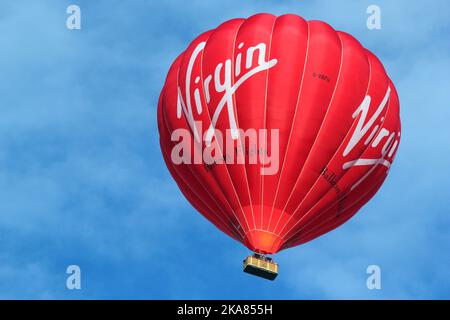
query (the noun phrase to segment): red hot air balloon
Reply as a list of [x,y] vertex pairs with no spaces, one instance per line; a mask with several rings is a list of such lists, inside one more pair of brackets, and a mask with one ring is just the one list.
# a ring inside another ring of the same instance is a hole
[[275,264],[268,260],[265,256],[309,241],[341,225],[353,216],[379,189],[386,177],[396,153],[400,139],[399,99],[395,88],[378,59],[349,34],[339,31],[320,21],[307,21],[297,15],[287,14],[278,17],[270,14],[258,14],[246,19],[234,19],[198,36],[174,62],[169,71],[159,99],[158,122],[161,149],[168,168],[184,195],[195,208],[218,228],[231,237],[241,242],[258,255],[245,263],[258,269]]

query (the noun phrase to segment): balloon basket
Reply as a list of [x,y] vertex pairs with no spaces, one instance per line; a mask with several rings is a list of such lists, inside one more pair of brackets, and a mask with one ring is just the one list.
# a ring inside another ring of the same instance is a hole
[[243,271],[250,274],[269,280],[273,280],[277,277],[279,268],[278,264],[274,262],[271,258],[264,255],[258,254],[256,253],[247,257],[243,262]]

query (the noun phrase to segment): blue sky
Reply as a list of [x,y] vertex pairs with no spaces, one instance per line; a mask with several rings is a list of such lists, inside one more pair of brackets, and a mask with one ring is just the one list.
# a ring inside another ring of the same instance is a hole
[[[377,299],[450,298],[450,169],[450,77],[450,25],[446,1],[265,1],[261,0],[179,1],[69,1],[1,1],[0,9],[0,298],[63,299],[125,298],[194,299],[236,298],[289,299]],[[249,250],[218,231],[190,207],[165,168],[159,149],[156,116],[157,99],[170,63],[196,35],[233,17],[246,17],[258,12],[295,13],[307,19],[325,20],[337,29],[351,33],[381,59],[399,91],[403,129],[400,149],[389,177],[379,193],[355,217],[342,227],[308,244],[281,253],[276,257],[281,266],[280,277],[273,283],[243,274],[240,264]],[[371,31],[366,28],[366,8],[371,4],[380,5],[382,15],[382,30]],[[82,290],[66,290],[66,267],[72,264],[80,265],[82,274]],[[371,264],[380,265],[382,272],[382,290],[368,290],[366,286],[366,267]],[[65,26],[68,4],[79,4],[82,15],[82,29],[69,31]]]

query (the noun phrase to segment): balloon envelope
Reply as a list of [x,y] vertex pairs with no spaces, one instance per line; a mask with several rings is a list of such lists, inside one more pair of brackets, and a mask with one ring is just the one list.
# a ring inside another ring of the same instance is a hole
[[296,15],[289,14],[277,17],[269,14],[259,14],[246,19],[233,19],[197,37],[174,62],[169,71],[159,99],[158,122],[161,149],[168,169],[189,202],[219,229],[256,252],[269,254],[307,242],[341,225],[354,215],[379,189],[386,177],[396,153],[400,139],[399,99],[395,88],[378,59],[349,34],[337,31],[322,21],[307,21]]

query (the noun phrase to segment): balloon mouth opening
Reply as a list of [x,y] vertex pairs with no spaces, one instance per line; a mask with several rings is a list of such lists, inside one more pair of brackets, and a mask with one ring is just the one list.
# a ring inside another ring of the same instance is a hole
[[262,230],[250,230],[245,236],[244,240],[244,244],[251,250],[257,253],[264,254],[273,254],[277,253],[280,249],[282,242],[282,238],[275,234],[271,232]]

